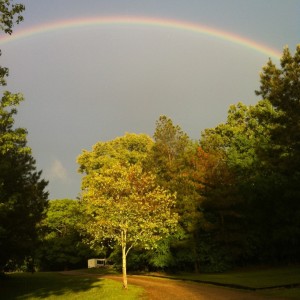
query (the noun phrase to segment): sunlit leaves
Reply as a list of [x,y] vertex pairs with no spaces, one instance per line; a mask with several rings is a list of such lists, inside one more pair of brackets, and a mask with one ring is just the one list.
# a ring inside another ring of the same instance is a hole
[[143,172],[142,167],[136,164],[124,168],[120,163],[116,163],[110,168],[101,170],[101,172],[95,176],[86,184],[87,188],[82,195],[82,202],[91,214],[92,227],[94,227],[93,232],[99,231],[98,236],[102,235],[102,238],[109,238],[121,243],[121,231],[127,231],[127,244],[138,244],[148,248],[156,245],[154,243],[176,225],[177,217],[172,212],[175,202],[174,196],[168,193],[163,189],[156,185],[154,175]]
[[[127,134],[112,141],[96,143],[91,152],[85,151],[78,159],[81,171],[87,173],[82,182],[82,198],[81,202],[87,216],[87,221],[84,227],[92,240],[100,242],[106,239],[114,242],[122,248],[124,279],[126,276],[126,257],[131,248],[137,246],[147,249],[156,247],[158,241],[172,233],[176,228],[178,216],[173,211],[176,196],[157,185],[156,176],[150,171],[145,171],[144,166],[149,156],[153,143],[151,139],[145,135]],[[127,287],[127,282],[125,278],[123,287]]]

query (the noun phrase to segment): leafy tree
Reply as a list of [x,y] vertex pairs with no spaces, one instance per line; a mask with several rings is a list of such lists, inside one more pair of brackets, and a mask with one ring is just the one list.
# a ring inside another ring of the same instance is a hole
[[[5,0],[0,0],[0,30],[6,32],[4,33],[12,34],[13,30],[14,23],[15,23],[19,24],[23,20],[23,16],[20,14],[25,10],[25,6],[21,4],[13,4],[13,1]],[[8,68],[0,66],[0,85],[2,86],[6,85],[6,79],[5,79],[8,75]],[[1,49],[0,51],[0,57],[1,55]]]
[[[299,144],[299,51],[299,45],[294,58],[286,48],[281,61],[281,69],[277,68],[270,60],[263,70],[261,77],[261,86],[257,94],[263,97],[255,106],[246,106],[241,103],[231,106],[228,113],[227,122],[219,125],[215,128],[205,130],[200,143],[207,154],[211,155],[219,152],[220,158],[216,162],[218,167],[224,165],[231,175],[233,180],[231,184],[227,185],[226,193],[230,192],[237,201],[233,212],[239,217],[235,223],[239,225],[244,237],[237,235],[237,243],[247,259],[257,262],[264,261],[274,262],[287,260],[292,261],[299,259],[299,215]],[[221,191],[222,185],[211,185],[213,177],[208,180],[204,190],[206,194],[203,204],[205,218],[208,213],[206,204],[211,203],[215,215],[221,212],[217,204],[226,199]],[[207,168],[206,176],[217,167]],[[207,191],[213,192],[219,196],[215,199]],[[222,179],[226,178],[224,170],[220,172]],[[226,204],[230,204],[230,200],[226,200]],[[224,240],[222,244],[226,244]]]
[[127,289],[126,258],[130,250],[135,247],[147,249],[155,248],[157,243],[173,231],[177,222],[177,214],[172,211],[175,201],[175,197],[163,188],[157,185],[155,175],[148,171],[144,170],[143,166],[147,160],[151,148],[153,144],[152,140],[146,135],[126,134],[125,136],[108,142],[101,142],[95,145],[92,152],[85,151],[78,159],[81,171],[87,173],[82,182],[82,203],[88,218],[84,227],[94,241],[98,244],[106,238],[121,247],[122,255],[123,287]]
[[203,218],[198,230],[199,242],[199,250],[200,261],[203,270],[210,271],[223,271],[230,266],[232,260],[241,255],[243,251],[243,247],[241,247],[242,228],[240,207],[241,199],[237,190],[236,179],[233,173],[228,166],[224,153],[221,151],[214,151],[206,152],[199,146],[197,155],[195,158],[195,168],[194,179],[197,184],[198,191],[202,198],[201,207]]
[[242,103],[230,106],[226,123],[219,125],[212,129],[207,129],[202,133],[201,144],[203,148],[199,148],[198,155],[198,175],[196,171],[196,178],[202,185],[200,191],[204,198],[202,205],[204,215],[209,224],[209,241],[213,240],[222,246],[224,255],[233,262],[249,260],[248,259],[257,255],[256,250],[262,238],[258,238],[259,232],[264,232],[258,227],[267,223],[260,216],[265,215],[266,211],[262,210],[257,214],[253,215],[253,211],[262,208],[262,199],[257,197],[263,178],[267,175],[264,167],[258,155],[261,150],[269,144],[270,136],[269,137],[270,123],[261,121],[261,115],[267,115],[269,119],[274,118],[274,113],[269,102],[264,100],[259,102],[254,106],[247,106]]
[[74,268],[86,267],[87,259],[99,254],[91,250],[86,244],[82,242],[82,237],[80,234],[80,223],[83,221],[80,209],[79,201],[68,199],[61,199],[59,200],[53,200],[49,201],[49,208],[47,209],[46,216],[42,221],[40,225],[41,239],[41,244],[38,250],[38,265],[43,270],[58,270]]
[[6,33],[10,34],[12,33],[12,29],[15,23],[19,24],[23,20],[23,16],[20,14],[25,10],[25,6],[22,4],[13,4],[13,1],[7,0],[1,0],[0,3],[0,30],[4,31]]

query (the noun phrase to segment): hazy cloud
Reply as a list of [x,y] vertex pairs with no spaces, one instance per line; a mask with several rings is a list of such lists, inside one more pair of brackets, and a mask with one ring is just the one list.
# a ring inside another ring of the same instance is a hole
[[52,164],[50,168],[48,176],[50,180],[57,180],[65,182],[67,182],[69,181],[67,171],[60,160],[56,159],[52,162]]

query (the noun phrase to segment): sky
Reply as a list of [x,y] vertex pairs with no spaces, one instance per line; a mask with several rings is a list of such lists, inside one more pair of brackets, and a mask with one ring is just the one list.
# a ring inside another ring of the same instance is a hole
[[198,141],[204,129],[214,127],[225,120],[229,106],[240,101],[248,105],[254,104],[259,100],[255,95],[255,90],[259,88],[259,73],[270,57],[279,67],[279,58],[283,48],[288,45],[292,53],[300,42],[300,0],[101,0],[19,0],[25,5],[24,22],[15,26],[11,39],[0,33],[1,65],[9,68],[10,72],[6,89],[15,92],[21,92],[25,98],[16,115],[16,125],[28,129],[28,143],[37,162],[37,170],[43,170],[43,178],[49,180],[48,190],[50,199],[75,198],[79,196],[81,180],[76,159],[84,149],[89,150],[99,141],[111,140],[128,132],[143,133],[153,135],[159,115],[167,115],[193,139]]

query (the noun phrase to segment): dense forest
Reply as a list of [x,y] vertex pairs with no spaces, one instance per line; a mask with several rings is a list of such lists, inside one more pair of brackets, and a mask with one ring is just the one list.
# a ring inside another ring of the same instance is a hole
[[[98,141],[90,151],[85,151],[78,156],[79,171],[83,174],[81,195],[76,200],[66,199],[48,201],[47,182],[41,178],[42,172],[36,170],[35,161],[26,140],[27,130],[13,127],[18,104],[23,100],[22,94],[3,93],[0,105],[0,270],[25,269],[56,270],[85,267],[87,259],[93,257],[106,257],[117,267],[125,266],[122,257],[127,257],[127,269],[132,270],[153,270],[209,272],[219,272],[238,266],[265,264],[273,265],[300,263],[300,44],[293,55],[288,48],[284,49],[279,68],[270,59],[260,74],[260,85],[256,93],[261,99],[254,105],[237,104],[229,107],[226,122],[202,131],[200,141],[193,140],[167,116],[159,116],[153,138],[145,134],[127,133],[110,141]],[[1,28],[10,35],[14,16],[19,16],[24,8],[16,5],[11,11],[8,5],[3,10],[7,17]],[[1,66],[0,85],[5,86],[8,69]]]

